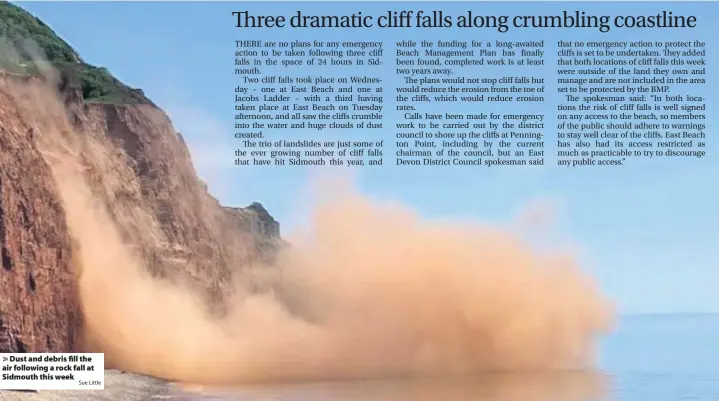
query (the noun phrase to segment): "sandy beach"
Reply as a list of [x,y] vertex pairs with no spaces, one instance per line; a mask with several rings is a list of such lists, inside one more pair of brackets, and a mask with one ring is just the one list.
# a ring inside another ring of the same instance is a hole
[[0,400],[6,401],[49,401],[53,400],[74,401],[106,400],[111,401],[121,400],[125,401],[140,400],[191,400],[190,394],[185,394],[171,383],[150,377],[113,370],[105,370],[105,389],[100,391],[44,391],[32,392],[0,391]]

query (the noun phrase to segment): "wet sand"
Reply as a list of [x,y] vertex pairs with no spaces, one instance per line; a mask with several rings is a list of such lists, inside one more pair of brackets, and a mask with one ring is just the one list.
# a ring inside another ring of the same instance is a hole
[[371,380],[335,382],[279,383],[260,385],[249,385],[226,388],[217,388],[195,385],[171,383],[145,376],[121,372],[109,369],[105,373],[105,391],[42,391],[34,393],[0,391],[0,400],[17,401],[92,401],[147,401],[156,400],[179,401],[234,401],[243,400],[266,401],[466,401],[579,401],[600,399],[607,389],[603,377],[585,373],[520,375],[508,374],[488,374],[470,378],[431,380]]

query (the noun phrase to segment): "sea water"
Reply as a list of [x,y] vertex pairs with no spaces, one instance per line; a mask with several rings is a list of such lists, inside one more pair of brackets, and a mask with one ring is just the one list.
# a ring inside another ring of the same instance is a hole
[[628,401],[700,401],[719,400],[719,315],[705,314],[678,314],[674,315],[649,315],[625,317],[622,321],[622,328],[614,335],[603,341],[600,366],[613,377],[613,391],[611,400]]
[[675,315],[636,315],[623,317],[616,332],[602,341],[598,360],[599,370],[596,374],[580,373],[489,374],[470,378],[435,380],[383,380],[248,386],[231,389],[203,390],[176,396],[176,400],[317,401],[677,401],[719,401],[719,315],[679,314]]

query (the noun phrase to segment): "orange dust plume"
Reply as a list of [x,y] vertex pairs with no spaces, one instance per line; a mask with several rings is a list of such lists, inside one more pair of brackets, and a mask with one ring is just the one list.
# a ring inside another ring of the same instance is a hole
[[[279,256],[277,266],[244,266],[237,260],[237,270],[242,272],[228,314],[221,319],[208,316],[199,298],[186,288],[149,277],[147,261],[137,259],[123,242],[115,221],[123,221],[122,216],[111,218],[102,203],[94,197],[80,167],[79,154],[96,170],[111,177],[114,170],[105,165],[107,148],[92,145],[92,136],[73,132],[60,103],[51,96],[35,96],[34,103],[43,102],[41,114],[36,103],[26,113],[34,116],[45,157],[56,179],[72,235],[77,243],[80,287],[86,338],[91,349],[106,353],[107,361],[123,369],[178,381],[213,384],[290,380],[344,379],[401,376],[467,375],[478,372],[537,371],[591,367],[594,342],[610,325],[611,310],[592,280],[578,268],[569,253],[547,254],[532,248],[511,231],[474,222],[430,221],[401,205],[375,202],[350,188],[328,191],[334,194],[319,199],[308,225]],[[264,291],[248,293],[246,283],[254,282]]]

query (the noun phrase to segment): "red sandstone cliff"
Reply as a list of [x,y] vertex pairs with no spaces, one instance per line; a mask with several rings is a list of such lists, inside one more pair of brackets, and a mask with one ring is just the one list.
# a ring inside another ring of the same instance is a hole
[[[279,225],[259,203],[245,208],[224,208],[208,192],[197,176],[187,147],[164,112],[152,104],[108,104],[84,102],[82,92],[78,87],[61,80],[59,87],[73,130],[85,136],[82,148],[72,150],[82,155],[86,175],[96,198],[101,199],[115,220],[124,240],[145,263],[151,274],[159,279],[188,282],[216,307],[230,293],[233,275],[246,266],[270,257],[279,242]],[[0,246],[2,250],[2,268],[0,272],[0,352],[58,352],[72,350],[77,344],[81,321],[74,277],[74,248],[56,186],[48,166],[39,153],[36,140],[39,136],[59,134],[32,129],[34,121],[50,118],[20,105],[14,95],[19,91],[43,84],[40,79],[0,74]]]
[[0,251],[2,255],[2,269],[0,273],[0,352],[48,351],[58,352],[72,348],[78,321],[79,311],[71,262],[72,254],[71,240],[50,170],[43,160],[33,140],[35,133],[30,129],[7,91],[6,82],[3,78],[0,82]]

